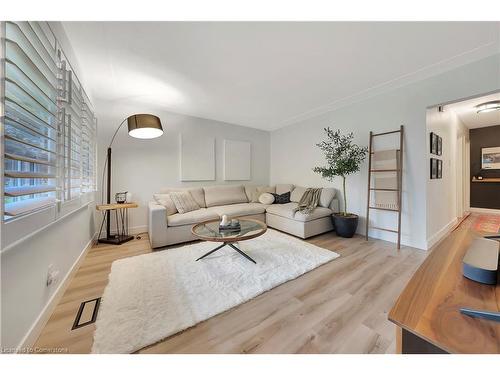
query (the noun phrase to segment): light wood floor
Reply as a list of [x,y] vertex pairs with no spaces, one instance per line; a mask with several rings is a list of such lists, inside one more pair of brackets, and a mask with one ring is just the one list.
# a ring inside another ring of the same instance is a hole
[[[152,346],[142,349],[140,353],[395,353],[395,326],[387,320],[388,312],[412,275],[426,256],[426,252],[411,248],[403,248],[397,252],[394,244],[377,240],[366,241],[361,237],[346,239],[339,238],[333,232],[310,238],[308,242],[338,252],[341,257],[235,308]],[[101,296],[106,285],[112,262],[118,259],[151,252],[147,236],[139,240],[134,240],[121,246],[101,245],[92,248],[78,269],[50,319],[44,328],[35,346],[45,348],[67,348],[70,353],[89,353],[92,345],[94,324],[71,331],[71,328],[81,302]]]

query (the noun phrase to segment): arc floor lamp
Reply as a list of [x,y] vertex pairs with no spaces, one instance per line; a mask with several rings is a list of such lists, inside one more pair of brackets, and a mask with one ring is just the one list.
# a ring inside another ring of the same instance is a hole
[[[112,149],[111,147],[119,130],[127,120],[128,126],[128,134],[134,138],[145,139],[149,139],[156,138],[162,135],[163,131],[160,119],[156,116],[151,114],[137,114],[129,116],[122,121],[116,130],[107,149],[107,155],[102,178],[102,186],[104,183],[104,174],[107,173],[106,184],[106,203],[111,204],[111,183]],[[119,236],[111,234],[111,212],[107,210],[103,219],[103,223],[106,222],[106,237],[98,240],[100,242],[115,244],[120,244],[130,240],[134,236]],[[104,189],[101,188],[102,193]]]

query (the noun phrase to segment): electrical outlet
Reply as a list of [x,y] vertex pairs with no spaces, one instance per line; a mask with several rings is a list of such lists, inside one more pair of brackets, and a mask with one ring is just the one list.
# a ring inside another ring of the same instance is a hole
[[55,269],[53,264],[50,264],[48,268],[46,284],[46,286],[49,286],[56,282],[58,280],[59,270],[57,270]]

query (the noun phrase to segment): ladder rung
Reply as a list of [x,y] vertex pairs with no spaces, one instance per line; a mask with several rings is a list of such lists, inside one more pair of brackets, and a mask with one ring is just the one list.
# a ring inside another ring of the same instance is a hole
[[369,209],[373,209],[380,210],[388,211],[399,212],[399,210],[395,209],[382,208],[378,207],[369,206]]
[[372,134],[372,138],[373,137],[384,135],[390,134],[397,133],[401,132],[401,130],[394,130],[396,131],[392,131],[375,134]]
[[370,188],[370,190],[375,191],[390,191],[399,192],[399,189],[391,189],[375,188]]
[[399,169],[381,169],[377,170],[370,170],[370,172],[398,172],[401,170]]
[[374,151],[370,152],[370,154],[374,154],[378,152],[385,151],[395,151],[399,152],[401,150],[399,149],[389,149],[391,150],[386,150]]
[[398,233],[398,231],[396,230],[389,229],[373,226],[369,226],[369,228],[379,230],[395,233]]

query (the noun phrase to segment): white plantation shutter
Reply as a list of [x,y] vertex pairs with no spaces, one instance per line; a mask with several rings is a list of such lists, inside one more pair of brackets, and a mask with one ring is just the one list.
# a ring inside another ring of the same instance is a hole
[[82,179],[81,184],[83,193],[96,191],[96,160],[95,156],[97,153],[97,146],[96,142],[97,136],[97,120],[93,112],[90,107],[90,102],[84,92],[83,95],[83,107],[81,139],[82,141],[81,145]]
[[3,145],[4,153],[3,158],[4,172],[3,201],[4,223],[44,208],[54,206],[59,202],[64,206],[65,202],[75,202],[84,195],[94,193],[96,186],[96,136],[97,130],[96,119],[90,102],[68,60],[46,22],[3,22],[3,73],[3,85],[5,94],[3,100]]
[[63,154],[63,177],[62,200],[67,201],[71,200],[80,196],[81,192],[81,143],[82,111],[83,105],[80,94],[77,94],[81,89],[71,69],[67,59],[60,52],[62,77],[61,82],[61,103],[62,109],[61,138]]
[[5,92],[4,107],[4,215],[6,219],[27,213],[33,210],[50,205],[54,205],[56,201],[57,153],[57,70],[55,42],[47,37],[42,29],[27,22],[12,23],[5,22],[5,31],[4,88]]

